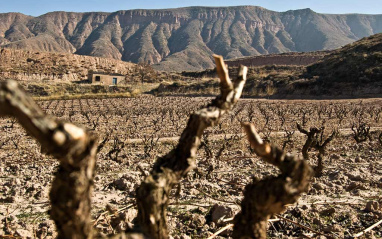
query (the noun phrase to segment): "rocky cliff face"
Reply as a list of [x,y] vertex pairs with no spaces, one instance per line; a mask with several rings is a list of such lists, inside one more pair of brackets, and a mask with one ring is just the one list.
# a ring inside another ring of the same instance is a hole
[[220,7],[216,8],[200,7],[195,7],[164,10],[134,10],[109,13],[94,12],[89,13],[53,12],[35,18],[15,13],[0,14],[0,46],[4,47],[40,51],[52,51],[111,58],[134,62],[147,62],[154,64],[156,69],[169,71],[198,70],[214,66],[211,55],[214,53],[223,55],[227,59],[248,56],[295,51],[313,51],[337,48],[341,46],[366,36],[382,32],[382,15],[368,15],[352,14],[346,15],[322,14],[316,13],[309,9],[281,12],[270,11],[260,7],[248,6],[239,7]]

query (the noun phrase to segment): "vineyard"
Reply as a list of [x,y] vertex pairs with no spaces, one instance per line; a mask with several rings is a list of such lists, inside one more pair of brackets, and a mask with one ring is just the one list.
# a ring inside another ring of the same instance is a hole
[[143,10],[121,10],[113,13],[101,12],[53,12],[34,17],[18,13],[0,13],[0,126],[0,239],[67,239],[111,238],[116,239],[262,239],[270,238],[361,239],[382,239],[382,15],[360,14],[320,14],[309,8],[279,12],[251,6],[231,7],[189,7]]
[[[243,190],[253,177],[260,179],[277,174],[276,168],[262,163],[249,146],[239,122],[252,122],[259,130],[264,140],[273,142],[289,152],[300,155],[309,137],[305,134],[317,130],[314,140],[321,146],[328,137],[333,136],[321,156],[314,143],[309,146],[304,156],[315,169],[318,165],[318,157],[323,158],[321,174],[315,176],[308,193],[303,195],[297,204],[288,205],[285,214],[274,216],[269,223],[268,236],[278,238],[283,236],[322,235],[335,238],[350,237],[382,219],[381,209],[382,167],[380,159],[382,155],[381,99],[359,100],[317,101],[258,100],[241,99],[230,114],[226,114],[218,124],[204,132],[197,156],[197,169],[189,173],[182,181],[181,185],[173,190],[168,212],[170,233],[175,238],[186,238],[186,234],[194,238],[206,238],[225,226],[231,226],[233,216],[238,212]],[[137,213],[135,201],[136,190],[143,178],[148,175],[156,157],[174,148],[190,114],[212,99],[206,98],[140,96],[136,98],[106,99],[87,99],[40,101],[39,105],[46,113],[87,128],[97,133],[100,139],[94,190],[92,216],[95,228],[107,235],[121,232],[133,226],[133,219]],[[42,238],[56,235],[55,227],[48,214],[49,206],[48,192],[58,165],[53,157],[41,154],[39,144],[27,134],[14,119],[2,118],[0,122],[2,129],[0,134],[1,212],[3,234],[14,235],[29,234]],[[217,237],[229,237],[233,229],[229,227]],[[382,236],[376,229],[374,236]]]

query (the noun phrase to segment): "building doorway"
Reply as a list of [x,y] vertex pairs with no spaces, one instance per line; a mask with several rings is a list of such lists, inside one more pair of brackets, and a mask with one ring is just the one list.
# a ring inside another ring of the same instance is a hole
[[113,82],[112,80],[113,84],[113,85],[117,85],[117,78],[113,78]]

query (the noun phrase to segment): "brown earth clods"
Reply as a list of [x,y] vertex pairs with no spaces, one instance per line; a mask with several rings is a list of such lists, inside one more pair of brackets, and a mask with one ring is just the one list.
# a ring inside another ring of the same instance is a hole
[[[289,206],[281,216],[305,226],[311,229],[303,228],[284,219],[276,219],[269,222],[268,234],[269,238],[298,238],[306,236],[315,237],[317,231],[329,238],[349,238],[382,219],[382,163],[382,146],[379,139],[381,132],[381,99],[316,101],[260,100],[239,100],[237,107],[216,126],[205,133],[202,145],[198,152],[197,170],[189,173],[179,189],[174,191],[168,215],[170,232],[173,238],[205,238],[231,222],[233,216],[240,210],[238,203],[241,199],[244,186],[255,177],[259,179],[278,173],[275,168],[265,164],[250,151],[239,122],[252,121],[260,131],[264,138],[285,147],[287,151],[299,154],[305,141],[305,136],[297,132],[296,121],[305,128],[325,126],[325,138],[334,129],[339,129],[339,135],[329,144],[325,158],[323,175],[313,179],[309,192],[303,195],[297,203]],[[132,227],[136,216],[135,199],[135,190],[150,169],[156,157],[172,149],[190,113],[205,104],[208,98],[162,97],[143,96],[131,99],[93,99],[41,101],[40,106],[48,113],[87,127],[97,132],[103,145],[98,155],[97,172],[93,197],[93,210],[94,226],[105,234],[113,234]],[[0,119],[0,201],[0,236],[10,235],[26,237],[50,238],[56,236],[54,225],[48,215],[49,207],[48,192],[57,164],[55,160],[41,153],[40,148],[13,119]],[[352,128],[365,123],[370,129],[370,138],[359,144],[354,140]],[[369,238],[381,237],[381,229],[377,227],[365,236]],[[317,162],[317,151],[309,150],[310,162],[314,167]],[[220,239],[232,236],[229,229],[219,234]]]

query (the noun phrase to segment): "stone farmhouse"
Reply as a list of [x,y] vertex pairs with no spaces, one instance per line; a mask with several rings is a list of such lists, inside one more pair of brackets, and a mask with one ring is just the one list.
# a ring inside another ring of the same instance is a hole
[[89,83],[93,84],[112,85],[117,85],[122,83],[125,82],[125,76],[121,74],[115,73],[95,72],[89,72],[88,77],[88,79]]

